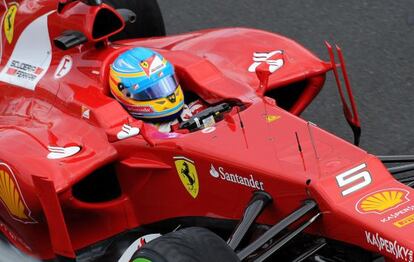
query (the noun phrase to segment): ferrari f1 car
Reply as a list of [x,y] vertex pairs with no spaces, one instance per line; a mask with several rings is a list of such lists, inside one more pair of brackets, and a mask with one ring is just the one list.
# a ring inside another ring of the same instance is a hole
[[[383,163],[414,161],[412,156],[373,156],[358,147],[360,124],[341,49],[326,43],[330,61],[324,62],[294,41],[273,33],[243,28],[214,29],[164,37],[162,19],[155,3],[148,9],[136,8],[141,2],[157,3],[153,1],[110,1],[103,3],[99,0],[65,1],[20,0],[11,2],[1,1],[0,132],[0,228],[4,240],[20,252],[51,261],[272,261],[371,261],[382,256],[389,261],[413,261],[414,239],[414,193],[410,176],[401,174],[414,169],[408,163],[386,167]],[[119,54],[134,47],[147,47],[160,53],[173,64],[187,103],[200,98],[209,107],[182,124],[179,132],[161,133],[151,125],[133,117],[110,95],[108,83],[109,66]],[[328,72],[334,73],[346,119],[355,133],[355,146],[298,117],[320,92]]]

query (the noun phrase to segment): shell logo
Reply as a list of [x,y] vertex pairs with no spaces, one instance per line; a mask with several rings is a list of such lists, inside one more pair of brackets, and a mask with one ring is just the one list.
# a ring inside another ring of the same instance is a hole
[[26,223],[37,223],[30,215],[30,211],[25,202],[22,195],[13,172],[9,166],[4,163],[0,163],[0,199],[3,204],[12,218],[21,222]]
[[408,198],[409,193],[406,189],[393,188],[389,188],[391,189],[386,189],[374,192],[361,198],[356,205],[356,210],[360,213],[373,213],[382,214],[407,202],[411,199]]

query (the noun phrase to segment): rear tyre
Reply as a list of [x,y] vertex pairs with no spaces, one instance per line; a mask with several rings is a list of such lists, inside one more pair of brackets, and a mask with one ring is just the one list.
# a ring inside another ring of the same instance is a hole
[[235,253],[219,236],[208,230],[203,228],[192,227],[167,234],[146,244],[134,254],[131,260],[133,262],[200,262],[225,261],[228,262],[238,262],[240,261]]
[[137,18],[135,23],[131,24],[127,24],[124,30],[116,35],[111,37],[110,40],[113,41],[134,38],[138,38],[160,36],[165,36],[166,33],[163,18],[158,4],[156,0],[103,0],[103,2],[111,6],[116,9],[124,8],[132,11],[136,14]]

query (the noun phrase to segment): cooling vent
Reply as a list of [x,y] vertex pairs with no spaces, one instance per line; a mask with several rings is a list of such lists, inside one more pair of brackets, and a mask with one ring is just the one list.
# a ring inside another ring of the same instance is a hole
[[107,36],[121,29],[123,25],[123,23],[121,19],[112,11],[108,9],[104,8],[103,8],[101,9],[100,9],[96,16],[93,27],[92,36],[95,39],[99,39]]
[[73,186],[72,191],[73,196],[79,200],[83,202],[94,203],[100,203],[110,201],[115,199],[121,196],[121,189],[117,177],[114,165],[110,164],[112,165],[107,165],[95,171],[91,174]]

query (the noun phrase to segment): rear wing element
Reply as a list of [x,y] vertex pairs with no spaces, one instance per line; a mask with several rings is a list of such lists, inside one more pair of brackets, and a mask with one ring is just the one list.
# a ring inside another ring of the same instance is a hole
[[[353,132],[354,136],[354,144],[358,146],[360,141],[361,132],[361,128],[357,109],[355,101],[350,84],[349,78],[346,69],[343,54],[341,49],[339,46],[335,45],[339,60],[339,64],[336,64],[334,52],[332,46],[327,42],[325,42],[326,46],[328,50],[333,71],[343,107],[343,111],[346,119]],[[345,97],[341,82],[339,78],[338,67],[340,67],[342,72],[350,107]]]

